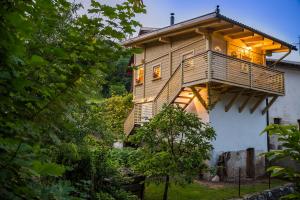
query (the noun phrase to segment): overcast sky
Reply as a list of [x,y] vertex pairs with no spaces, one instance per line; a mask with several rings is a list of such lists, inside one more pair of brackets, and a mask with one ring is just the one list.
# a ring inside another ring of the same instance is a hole
[[[138,14],[137,19],[144,27],[163,27],[169,25],[169,17],[171,12],[175,12],[175,23],[193,18],[214,11],[217,5],[220,5],[220,13],[228,17],[243,23],[282,40],[295,45],[299,42],[300,30],[300,0],[143,0],[147,10],[147,14],[139,15]],[[293,53],[285,59],[287,60],[300,61],[299,51]],[[120,1],[118,0],[98,0],[101,2],[109,2],[109,4]],[[89,0],[81,1],[86,5]]]

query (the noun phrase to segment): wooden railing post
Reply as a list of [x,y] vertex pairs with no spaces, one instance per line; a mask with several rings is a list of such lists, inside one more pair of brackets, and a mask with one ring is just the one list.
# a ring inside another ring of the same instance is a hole
[[182,66],[180,66],[181,68],[181,85],[185,84],[184,83],[184,69],[183,71],[184,63],[183,65],[184,61],[182,61],[180,65]]
[[212,78],[211,76],[212,76],[211,72],[212,64],[212,51],[210,50],[208,50],[208,71],[207,69],[208,73],[207,71],[208,75],[207,73],[208,82],[210,82]]
[[252,71],[253,65],[251,62],[249,69],[249,76],[250,86],[249,84],[250,88],[252,88],[252,79],[253,81],[252,76]]

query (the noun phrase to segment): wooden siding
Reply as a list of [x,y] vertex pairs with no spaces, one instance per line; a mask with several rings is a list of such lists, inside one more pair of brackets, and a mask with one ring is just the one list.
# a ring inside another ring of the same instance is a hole
[[[205,42],[203,36],[198,35],[186,39],[182,39],[176,40],[166,44],[154,44],[146,46],[143,53],[135,56],[135,65],[140,65],[144,57],[146,62],[144,65],[145,69],[144,79],[144,83],[139,85],[134,85],[134,102],[140,102],[144,100],[150,101],[154,99],[158,94],[162,88],[169,79],[171,75],[179,66],[182,60],[182,55],[188,52],[192,51],[196,54],[206,51]],[[154,80],[153,77],[153,66],[160,65],[161,67],[161,78]],[[135,81],[136,75],[136,71],[133,77]]]
[[[180,43],[182,47],[178,46],[178,44],[174,45],[174,49],[179,49],[177,50],[172,52],[172,74],[180,64],[182,61],[182,56],[187,53],[193,51],[195,55],[199,53],[204,52],[206,49],[206,45],[205,40],[201,37],[198,36],[190,39],[185,43],[179,42],[179,45]],[[189,44],[191,45],[186,45]]]
[[[169,55],[167,54],[158,59],[152,60],[154,61],[148,62],[145,66],[145,98],[151,99],[155,98],[155,97],[161,89],[164,84],[170,77],[170,68]],[[159,79],[154,79],[153,76],[153,66],[155,66],[156,65],[160,65],[161,67],[161,78]]]

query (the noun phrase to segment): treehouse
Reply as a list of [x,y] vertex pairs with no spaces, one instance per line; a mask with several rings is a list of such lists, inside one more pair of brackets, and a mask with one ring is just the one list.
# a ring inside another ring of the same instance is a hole
[[[194,112],[207,122],[220,121],[216,116],[223,116],[222,120],[230,117],[233,124],[235,118],[245,122],[249,119],[255,118],[265,121],[261,116],[265,114],[279,96],[285,95],[284,73],[276,69],[276,62],[270,66],[266,66],[266,56],[276,53],[285,53],[284,56],[288,55],[295,47],[283,41],[220,14],[218,7],[215,12],[175,24],[173,14],[171,18],[171,26],[157,29],[153,28],[142,28],[139,35],[124,42],[123,45],[127,47],[138,47],[143,50],[141,54],[134,55],[133,63],[136,67],[133,77],[133,95],[134,107],[125,121],[124,130],[127,135],[133,131],[135,126],[140,125],[146,122],[161,110],[164,104],[175,104],[188,111]],[[263,103],[266,98],[270,99],[267,105]],[[214,123],[218,126],[225,126],[220,124]]]

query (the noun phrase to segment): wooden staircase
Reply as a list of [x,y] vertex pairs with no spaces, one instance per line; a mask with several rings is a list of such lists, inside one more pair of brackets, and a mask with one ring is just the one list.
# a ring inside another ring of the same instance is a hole
[[199,94],[202,88],[196,86],[191,88],[183,86],[183,74],[184,62],[183,60],[176,69],[168,81],[167,81],[153,101],[148,102],[144,103],[136,103],[125,121],[124,126],[124,132],[128,135],[131,133],[135,126],[139,126],[146,122],[155,115],[161,111],[164,105],[168,105],[172,104],[181,107],[184,111],[197,95],[195,93]]

